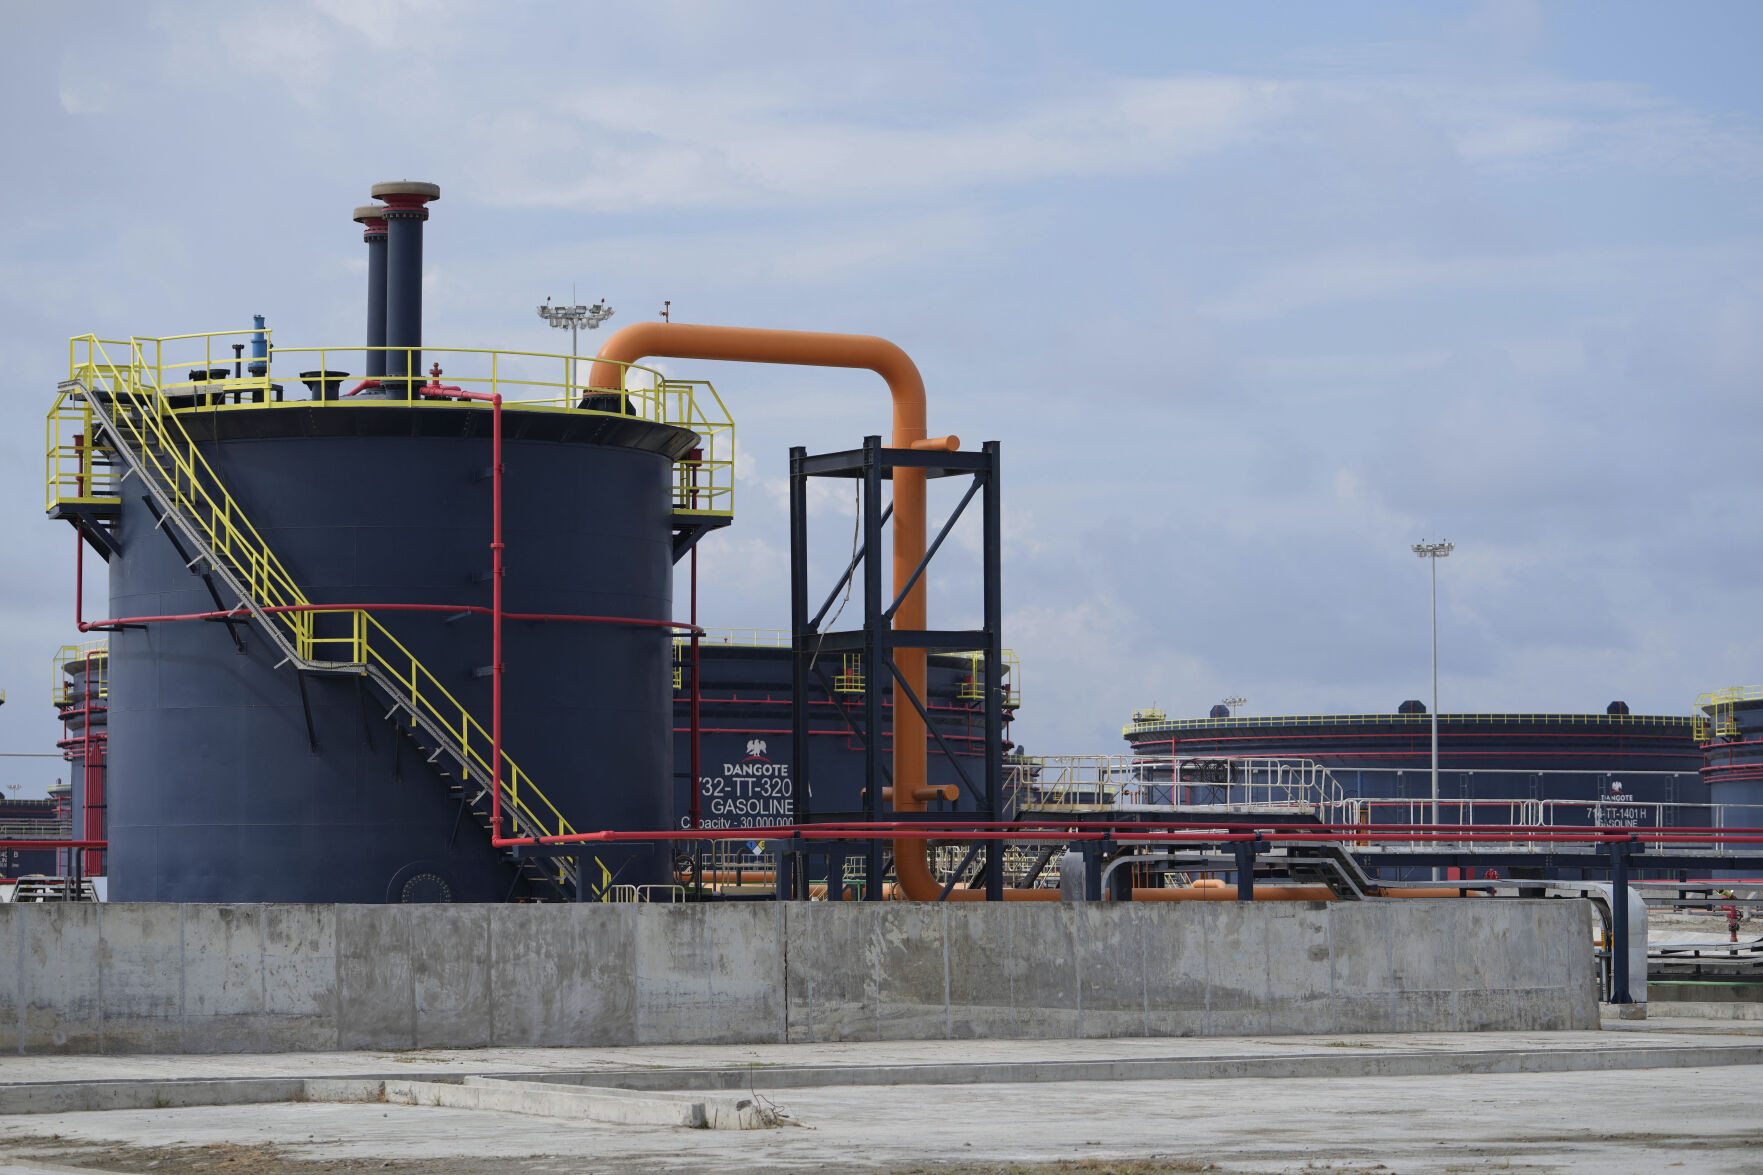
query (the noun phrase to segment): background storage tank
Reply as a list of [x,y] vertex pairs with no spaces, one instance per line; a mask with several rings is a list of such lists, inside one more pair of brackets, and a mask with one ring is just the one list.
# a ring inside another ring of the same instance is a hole
[[[68,765],[68,801],[70,813],[65,839],[104,841],[108,831],[107,760],[108,652],[104,641],[98,641],[60,648],[55,658],[53,703],[63,724],[63,737],[57,745]],[[102,876],[106,871],[106,854],[100,850],[61,850],[58,857],[60,875]]]
[[1738,806],[1728,824],[1749,827],[1763,826],[1763,686],[1727,688],[1697,699],[1696,733],[1703,757],[1702,774],[1712,803]]
[[[1691,826],[1707,822],[1707,798],[1689,716],[1632,714],[1618,701],[1599,713],[1440,713],[1439,722],[1441,820],[1448,822]],[[1216,715],[1204,718],[1170,718],[1162,713],[1138,715],[1122,732],[1136,755],[1190,760],[1283,759],[1316,761],[1331,773],[1362,818],[1372,823],[1423,821],[1429,817],[1431,789],[1430,718],[1423,703],[1405,700],[1394,713],[1291,715]]]
[[[790,776],[791,670],[788,633],[759,630],[710,631],[700,643],[702,828],[767,827],[793,821]],[[809,697],[812,810],[816,818],[861,818],[865,751],[840,713],[839,701],[861,729],[861,657],[828,656],[825,670],[832,692],[811,676]],[[926,705],[940,733],[962,762],[970,781],[982,785],[984,709],[973,658],[960,654],[934,654],[928,659]],[[691,801],[689,643],[676,644],[674,742],[676,823],[687,828]],[[1014,654],[1006,653],[1004,709],[1007,731],[1021,701],[1021,669]],[[961,786],[960,775],[944,755],[934,748],[927,764],[929,784]],[[883,750],[892,749],[892,690],[884,704]],[[961,809],[973,811],[972,799],[963,798]]]

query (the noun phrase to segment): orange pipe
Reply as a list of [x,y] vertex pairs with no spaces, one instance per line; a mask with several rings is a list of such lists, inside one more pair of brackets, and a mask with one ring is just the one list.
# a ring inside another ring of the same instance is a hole
[[[1195,886],[1168,888],[1132,888],[1131,901],[1237,901],[1237,888],[1227,884],[1208,887]],[[1272,885],[1258,884],[1253,888],[1254,901],[1332,901],[1336,897],[1326,885]]]
[[[701,876],[703,883],[775,884],[775,872],[770,869],[750,869],[746,870],[726,869],[703,869]],[[674,877],[677,884],[690,884],[692,879],[691,870],[676,870]]]
[[[624,327],[605,340],[589,372],[589,386],[593,390],[623,391],[626,365],[651,357],[786,364],[873,370],[887,381],[893,405],[891,448],[915,448],[926,439],[926,397],[922,377],[910,357],[897,345],[874,336],[645,321]],[[903,585],[918,566],[926,551],[926,478],[923,469],[893,470],[893,584]],[[917,797],[927,781],[927,729],[913,706],[895,706],[893,749],[894,811],[924,811],[927,803]],[[942,889],[931,870],[925,841],[894,840],[895,871],[901,889],[909,900],[935,901]],[[894,616],[895,629],[923,630],[927,619],[928,573],[920,577]],[[921,700],[926,697],[926,652],[921,649],[901,649],[894,652],[894,661],[904,681]],[[949,437],[938,442],[941,448],[959,444]]]
[[[1237,896],[1236,886],[1217,882],[1210,886],[1199,883],[1189,887],[1163,888],[1133,888],[1132,901],[1235,901]],[[1254,890],[1254,901],[1333,901],[1337,898],[1328,887],[1317,885],[1257,885]],[[1455,889],[1436,888],[1413,889],[1378,889],[1373,894],[1383,897],[1420,898],[1461,897],[1463,893]]]

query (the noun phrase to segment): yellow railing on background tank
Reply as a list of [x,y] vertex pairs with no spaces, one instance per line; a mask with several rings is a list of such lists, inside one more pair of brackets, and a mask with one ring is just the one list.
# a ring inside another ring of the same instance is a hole
[[[371,666],[402,690],[411,706],[458,742],[469,774],[474,768],[486,782],[490,779],[489,738],[479,723],[385,627],[363,610],[315,609],[214,473],[159,388],[141,383],[144,367],[137,361],[113,363],[104,341],[88,336],[75,340],[75,364],[69,376],[80,384],[62,389],[52,407],[49,488],[51,506],[65,472],[57,469],[56,459],[77,459],[85,469],[95,460],[86,444],[82,453],[63,454],[52,439],[58,435],[93,437],[96,419],[90,397],[102,397],[115,435],[170,500],[172,508],[201,534],[206,545],[246,590],[248,600],[264,613],[265,622],[281,626],[302,661],[341,671],[367,672]],[[514,822],[505,834],[567,835],[575,831],[504,750],[502,757],[503,798]],[[321,617],[343,615],[342,632],[320,631]],[[123,345],[138,357],[141,339]]]
[[[792,643],[788,629],[726,627],[722,628],[707,628],[700,640],[701,646],[718,645],[736,647],[757,647],[790,648]],[[689,649],[690,640],[679,641]]]
[[[961,700],[983,700],[985,695],[985,664],[983,652],[965,652],[956,654],[970,663],[970,676],[959,685],[957,695]],[[1002,703],[1005,708],[1017,708],[1021,706],[1022,690],[1021,662],[1013,650],[1005,649],[1002,653],[1004,685],[1005,692]]]
[[839,693],[862,693],[865,689],[865,678],[862,654],[853,652],[842,654],[841,671],[833,677],[833,689]]
[[[1123,737],[1141,733],[1264,727],[1392,725],[1430,725],[1431,715],[1426,713],[1369,713],[1365,714],[1313,714],[1172,719],[1161,717],[1154,720],[1136,718],[1122,728]],[[1449,712],[1439,714],[1440,724],[1448,725],[1500,722],[1520,722],[1532,725],[1566,725],[1589,726],[1613,725],[1662,727],[1683,726],[1692,719],[1677,716],[1592,713],[1584,714],[1507,712],[1466,713]]]
[[[749,647],[790,648],[792,642],[788,630],[756,628],[716,628],[707,630],[701,639],[701,647]],[[956,695],[960,701],[983,700],[983,652],[960,652],[949,654],[969,662],[968,676],[957,685]],[[862,655],[858,653],[841,654],[840,670],[833,678],[834,691],[840,693],[862,693],[865,687]],[[1021,663],[1013,650],[1003,650],[1006,693],[1003,702],[1005,708],[1018,708],[1021,703]],[[676,691],[684,688],[685,668],[690,658],[690,639],[675,638],[673,684]]]
[[[622,389],[593,389],[584,382],[592,360],[542,352],[424,346],[420,348],[283,347],[273,344],[273,331],[266,328],[268,358],[234,357],[233,345],[249,347],[258,332],[247,330],[104,341],[91,334],[70,339],[69,379],[98,364],[119,371],[138,394],[155,397],[165,412],[217,412],[281,407],[312,409],[312,387],[336,397],[322,401],[326,407],[348,408],[396,403],[445,410],[481,410],[481,402],[445,398],[445,387],[500,395],[507,410],[631,417],[693,430],[700,438],[696,457],[682,457],[674,463],[674,507],[680,513],[732,517],[734,502],[734,424],[724,402],[707,381],[671,380],[652,368],[622,362]],[[74,448],[70,434],[60,436],[51,424],[51,500],[72,501],[77,483],[89,486],[104,473],[69,464]],[[380,387],[360,396],[346,395],[360,385],[370,350],[422,366],[413,376],[382,377]],[[301,370],[311,373],[312,383],[303,385]]]
[[107,699],[107,640],[101,639],[63,646],[58,649],[52,659],[52,679],[51,700],[56,707],[65,707],[81,700],[75,696],[73,677],[68,673],[71,667],[78,666],[81,679],[86,677],[86,666],[90,664],[91,688],[85,695],[92,700]]
[[[763,628],[708,628],[700,638],[700,647],[791,647],[791,638],[788,630]],[[676,638],[674,644],[673,688],[677,691],[684,688],[684,670],[690,659],[690,638]]]
[[1698,695],[1693,717],[1695,742],[1704,744],[1712,739],[1736,737],[1740,732],[1733,710],[1738,703],[1763,700],[1763,686],[1735,686]]

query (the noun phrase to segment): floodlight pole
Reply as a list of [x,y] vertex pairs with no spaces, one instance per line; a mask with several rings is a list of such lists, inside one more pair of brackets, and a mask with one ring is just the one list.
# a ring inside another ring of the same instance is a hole
[[[1431,750],[1431,823],[1436,831],[1440,821],[1439,798],[1438,651],[1437,626],[1437,565],[1440,558],[1446,557],[1455,549],[1452,542],[1422,543],[1413,545],[1412,550],[1417,556],[1429,559],[1431,567],[1432,663]],[[1440,869],[1434,868],[1434,879],[1439,880]]]
[[571,363],[569,371],[569,384],[575,385],[578,357],[578,334],[580,329],[596,329],[600,324],[614,315],[614,310],[602,300],[592,306],[578,304],[567,306],[552,306],[548,300],[537,308],[538,315],[555,328],[568,328],[571,333]]

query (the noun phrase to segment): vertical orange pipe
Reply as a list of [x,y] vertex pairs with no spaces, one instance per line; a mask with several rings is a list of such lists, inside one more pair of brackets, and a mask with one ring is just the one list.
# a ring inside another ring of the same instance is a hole
[[[597,354],[588,379],[591,391],[623,391],[626,365],[651,357],[767,363],[866,369],[881,375],[889,386],[893,407],[891,447],[908,449],[926,438],[926,398],[922,378],[911,358],[895,344],[874,336],[715,326],[666,322],[648,322],[629,325],[610,336]],[[923,557],[926,549],[926,479],[923,470],[894,470],[893,584],[903,586]],[[914,798],[927,781],[926,727],[914,708],[900,699],[893,708],[893,803],[895,810],[924,811],[925,802]],[[930,870],[925,842],[896,840],[893,845],[897,878],[904,895],[911,900],[936,900],[941,889]],[[927,616],[927,575],[921,577],[895,615],[894,627],[905,630],[924,629]],[[923,649],[900,649],[894,658],[901,676],[922,700],[926,695],[926,655]]]

